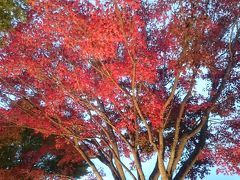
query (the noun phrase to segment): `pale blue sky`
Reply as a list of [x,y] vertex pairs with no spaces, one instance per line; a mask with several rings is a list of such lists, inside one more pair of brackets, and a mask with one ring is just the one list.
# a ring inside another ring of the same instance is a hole
[[[240,180],[240,176],[235,175],[233,176],[228,176],[221,174],[216,175],[216,168],[213,168],[211,173],[212,174],[205,177],[204,180]],[[147,178],[148,178],[154,167],[155,163],[156,157],[151,158],[153,159],[145,163],[143,163],[143,170],[146,177]],[[100,166],[106,175],[106,176],[102,178],[105,180],[113,180],[113,178],[110,171],[109,172],[108,168],[99,161],[97,160],[93,160],[93,161],[97,168],[100,168]],[[129,164],[129,160],[127,159],[123,159],[124,164],[127,165]],[[127,180],[131,180],[132,178],[126,173]],[[135,175],[137,174],[133,172]],[[201,178],[197,179],[200,180],[200,179]],[[83,179],[85,179],[84,177]]]

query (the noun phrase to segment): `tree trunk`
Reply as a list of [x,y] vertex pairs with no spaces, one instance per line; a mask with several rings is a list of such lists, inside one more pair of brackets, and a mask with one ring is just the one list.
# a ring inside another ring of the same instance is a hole
[[138,154],[137,150],[136,150],[132,152],[133,154],[134,161],[136,166],[137,172],[140,180],[145,180],[145,178],[144,174],[142,170],[141,163],[140,161],[137,152]]
[[93,164],[95,163],[92,163],[88,156],[83,152],[85,151],[81,151],[83,150],[79,147],[78,141],[75,137],[74,139],[74,146],[75,148],[80,154],[90,167],[91,168],[93,172],[96,176],[98,180],[102,180],[102,177],[98,171],[95,165]]
[[149,178],[149,180],[158,180],[160,173],[159,174],[158,164],[158,160],[157,160],[154,168]]
[[[125,179],[125,174],[123,170],[123,168],[121,164],[116,158],[120,159],[119,152],[116,144],[114,142],[113,144],[113,151],[115,152],[115,156],[114,154],[113,156],[115,163],[116,167],[121,178],[121,180],[125,180],[126,178]],[[118,157],[115,157],[116,156]]]

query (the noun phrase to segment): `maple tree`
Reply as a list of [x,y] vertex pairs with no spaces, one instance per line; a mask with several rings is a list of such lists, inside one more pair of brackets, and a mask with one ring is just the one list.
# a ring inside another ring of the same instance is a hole
[[[203,0],[193,1],[180,1],[172,0],[151,2],[138,0],[134,1],[123,0],[97,1],[93,3],[86,1],[50,0],[46,1],[30,1],[31,5],[26,22],[21,24],[5,39],[8,45],[0,50],[0,95],[4,106],[0,111],[2,121],[27,126],[47,136],[54,134],[56,138],[56,148],[72,147],[75,151],[71,153],[86,161],[98,180],[104,176],[91,160],[96,157],[110,169],[115,179],[126,179],[126,173],[134,179],[145,179],[142,163],[151,159],[154,155],[158,156],[149,179],[176,179],[204,177],[213,165],[219,166],[218,172],[232,174],[240,174],[239,164],[240,160],[239,139],[239,52],[240,46],[239,13],[239,2],[234,0],[207,1]],[[123,163],[124,158],[132,159],[131,167]],[[131,170],[136,169],[137,177]]]
[[[34,134],[32,129],[29,129],[25,127],[19,126],[10,122],[1,122],[0,125],[0,178],[3,179],[33,179],[37,175],[38,178],[43,177],[49,177],[65,179],[79,178],[79,177],[87,174],[87,164],[83,161],[73,156],[70,156],[71,149],[67,148],[61,149],[62,148],[55,149],[55,138],[54,134],[44,138],[41,133]],[[5,42],[1,39],[16,27],[18,23],[23,22],[25,19],[28,6],[25,1],[20,1],[4,0],[0,2],[0,45],[4,46]]]

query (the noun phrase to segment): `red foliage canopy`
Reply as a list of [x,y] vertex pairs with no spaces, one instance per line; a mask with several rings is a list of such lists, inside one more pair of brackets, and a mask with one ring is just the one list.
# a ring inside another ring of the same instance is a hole
[[[134,166],[140,179],[145,179],[141,163],[150,158],[153,154],[157,154],[157,160],[156,165],[150,178],[155,178],[160,175],[163,179],[203,176],[207,173],[207,169],[201,168],[215,164],[221,166],[221,172],[240,173],[239,164],[239,78],[239,52],[240,46],[239,33],[239,2],[234,0],[228,1],[223,0],[213,1],[158,1],[154,2],[118,0],[91,3],[87,1],[48,0],[33,2],[29,11],[27,22],[18,26],[6,39],[8,45],[0,51],[0,88],[1,96],[5,108],[0,109],[3,120],[13,122],[19,125],[26,125],[47,135],[54,134],[65,138],[69,145],[73,145],[82,158],[88,162],[98,179],[102,177],[90,158],[96,157],[111,169],[114,178],[125,179],[124,168],[135,178],[130,169],[122,163],[121,156],[132,155]],[[226,154],[227,150],[233,152],[231,157]]]

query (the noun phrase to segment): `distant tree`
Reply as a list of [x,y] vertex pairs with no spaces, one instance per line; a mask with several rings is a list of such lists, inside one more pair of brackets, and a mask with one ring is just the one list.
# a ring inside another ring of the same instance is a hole
[[[21,23],[9,37],[9,44],[0,50],[0,90],[1,100],[4,105],[0,110],[2,121],[28,127],[40,132],[46,137],[54,135],[56,139],[56,149],[64,149],[69,160],[85,160],[91,168],[97,179],[102,179],[103,174],[92,161],[93,158],[98,159],[110,169],[114,178],[126,180],[126,172],[134,179],[147,179],[141,164],[157,155],[157,159],[151,173],[150,179],[156,179],[160,177],[164,180],[204,177],[212,166],[219,166],[218,173],[240,174],[240,135],[239,131],[240,73],[240,55],[239,0],[184,0],[147,1],[135,0],[116,0],[96,1],[93,5],[90,1],[70,0],[31,1],[31,6],[25,23]],[[133,162],[129,165],[124,163],[124,157]],[[138,173],[134,176],[133,169]]]
[[16,0],[18,1],[12,0],[1,0],[0,3],[0,48],[4,43],[3,39],[6,35],[12,28],[16,27],[19,22],[23,22],[26,20],[26,16],[28,7],[26,1],[24,0]]
[[26,18],[26,12],[27,6],[25,1],[23,0],[17,0],[19,1],[11,0],[1,0],[0,3],[0,32],[4,32],[9,30],[11,28],[16,25],[17,22],[21,22],[25,20]]
[[88,166],[83,160],[79,160],[79,158],[71,157],[71,149],[67,148],[62,148],[56,149],[56,138],[52,135],[47,137],[43,137],[42,133],[34,133],[33,129],[24,128],[20,128],[15,126],[5,125],[5,127],[2,123],[1,130],[1,142],[3,142],[0,147],[0,177],[8,179],[31,179],[43,177],[50,177],[73,178],[78,178],[89,173],[87,170]]

